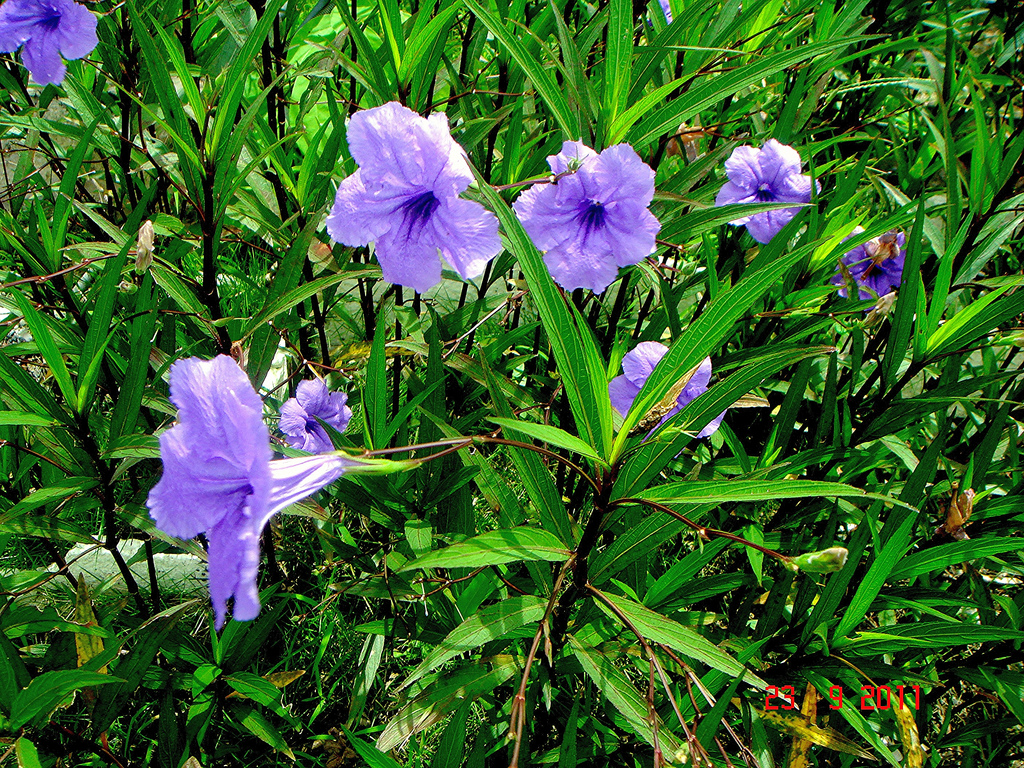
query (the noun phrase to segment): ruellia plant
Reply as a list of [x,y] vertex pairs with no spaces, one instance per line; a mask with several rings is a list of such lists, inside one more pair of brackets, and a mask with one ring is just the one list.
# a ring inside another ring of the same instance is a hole
[[820,2],[488,0],[180,0],[4,0],[0,5],[0,324],[0,765],[444,767],[707,766],[1013,765],[1024,758],[1022,497],[1024,134],[1021,11],[1011,3]]

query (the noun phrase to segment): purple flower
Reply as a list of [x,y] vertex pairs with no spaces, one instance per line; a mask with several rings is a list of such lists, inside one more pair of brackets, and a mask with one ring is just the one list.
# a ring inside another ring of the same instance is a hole
[[291,446],[315,454],[334,451],[333,443],[318,418],[340,432],[345,430],[353,413],[347,406],[347,394],[339,392],[330,392],[322,379],[300,381],[295,396],[281,406],[279,426]]
[[234,597],[233,616],[238,620],[252,620],[260,611],[256,579],[260,553],[260,535],[272,515],[331,483],[356,462],[334,454],[272,461],[268,427],[262,422],[262,402],[244,373],[231,357],[219,356],[213,360],[187,359],[176,362],[170,369],[171,400],[178,408],[178,424],[159,436],[163,472],[146,503],[157,526],[170,535],[187,540],[204,531],[209,544],[208,559],[209,588],[218,630],[224,625],[228,599]]
[[[669,352],[668,347],[657,342],[641,342],[631,351],[626,354],[621,362],[624,375],[615,378],[608,384],[612,405],[623,417],[629,412],[636,397],[660,361]],[[667,412],[657,426],[661,426],[697,397],[707,391],[712,371],[711,358],[705,358],[678,396],[676,406]],[[696,437],[702,438],[708,437],[718,429],[725,414],[724,412],[708,424]]]
[[660,5],[662,9],[668,24],[671,24],[673,20],[669,0],[660,0]]
[[[879,297],[888,294],[900,285],[906,254],[904,249],[905,235],[901,232],[889,231],[847,252],[841,260],[860,287],[859,298],[863,300],[873,298],[868,289]],[[838,269],[831,282],[840,286],[839,292],[845,299],[848,293],[842,272]],[[851,234],[852,237],[864,231],[863,227],[856,227]]]
[[13,52],[23,45],[22,60],[34,80],[41,85],[62,83],[67,68],[61,58],[70,60],[84,58],[99,44],[96,30],[99,19],[86,8],[70,0],[6,0],[0,8],[0,52]]
[[[800,173],[802,162],[796,149],[770,138],[760,150],[749,145],[736,147],[725,164],[728,180],[716,197],[715,206],[748,203],[809,203],[811,199],[811,178]],[[731,221],[731,225],[745,225],[753,238],[759,243],[766,244],[790,222],[801,208],[795,207],[754,214]]]
[[618,268],[636,264],[655,251],[655,238],[661,224],[647,209],[654,195],[654,172],[628,144],[615,145],[598,154],[580,142],[565,142],[560,154],[547,157],[553,174],[567,174],[553,183],[537,184],[519,196],[513,207],[534,245],[546,253],[545,261],[554,280],[565,289],[588,288],[597,293],[604,291],[617,277]]
[[441,267],[437,252],[466,280],[481,275],[487,262],[502,250],[496,217],[477,203],[459,198],[474,179],[461,147],[451,137],[446,116],[437,112],[426,119],[395,101],[376,108],[359,112],[348,121],[347,139],[350,152],[360,168],[340,184],[327,223],[328,233],[337,241],[350,246],[368,245],[372,241],[385,280],[424,292],[441,281]]

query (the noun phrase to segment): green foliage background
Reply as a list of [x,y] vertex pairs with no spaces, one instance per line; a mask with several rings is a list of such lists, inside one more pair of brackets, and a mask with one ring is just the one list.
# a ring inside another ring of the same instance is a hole
[[[127,2],[98,2],[100,46],[57,87],[37,88],[13,56],[0,57],[0,282],[0,763],[20,766],[97,765],[509,766],[787,765],[1012,765],[1024,758],[1024,678],[1021,667],[1022,374],[1022,11],[1010,2],[674,0],[668,26],[658,3],[471,0]],[[233,353],[265,397],[269,421],[300,379],[317,373],[348,392],[356,417],[337,445],[360,450],[490,435],[403,474],[346,480],[282,515],[264,540],[263,615],[213,634],[202,586],[166,582],[167,553],[206,557],[201,543],[173,541],[152,526],[143,502],[160,472],[155,436],[174,420],[165,378],[174,359]],[[472,285],[453,275],[424,297],[384,283],[370,252],[331,244],[322,226],[337,183],[355,169],[344,140],[348,115],[395,99],[424,114],[442,109],[479,176],[471,194],[499,216],[506,249]],[[557,289],[508,205],[568,138],[600,149],[626,140],[656,170],[660,249],[599,296]],[[741,209],[712,207],[732,148],[773,138],[797,147],[823,191],[766,247],[726,223]],[[907,232],[907,267],[893,312],[876,320],[828,283],[843,252],[895,227]],[[626,351],[649,339],[672,346],[621,425],[606,393]],[[715,384],[650,441],[629,433],[706,354],[714,359]],[[775,559],[836,546],[850,550],[846,568],[829,574],[788,571]],[[110,578],[85,575],[66,559],[70,546],[109,553]],[[869,708],[861,689],[904,686],[904,707]],[[136,268],[138,230],[152,221],[157,255]],[[711,439],[689,437],[742,397]]]

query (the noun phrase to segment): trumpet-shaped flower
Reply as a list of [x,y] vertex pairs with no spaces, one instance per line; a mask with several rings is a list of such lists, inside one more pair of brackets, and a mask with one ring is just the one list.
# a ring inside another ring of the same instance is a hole
[[295,397],[288,400],[281,406],[279,426],[291,446],[311,453],[321,453],[333,451],[333,443],[318,418],[340,432],[344,432],[353,413],[347,405],[347,394],[339,392],[331,392],[321,379],[304,380],[298,384]]
[[565,289],[588,288],[598,293],[603,291],[617,278],[618,268],[636,264],[654,252],[656,235],[661,225],[648,208],[654,193],[654,172],[628,144],[615,145],[598,154],[580,142],[565,142],[560,153],[547,159],[552,172],[562,176],[552,183],[536,184],[520,196],[513,207],[536,248],[546,252],[545,261],[554,280]]
[[[890,293],[900,285],[906,254],[904,249],[905,241],[904,232],[889,231],[847,252],[841,260],[859,287],[859,298],[863,300],[873,298],[868,289],[880,298]],[[842,270],[838,269],[831,282],[840,286],[839,293],[845,298],[848,294]],[[856,227],[851,236],[865,231],[862,227]]]
[[260,610],[257,587],[261,532],[274,514],[331,483],[356,462],[334,454],[293,459],[272,460],[268,429],[262,419],[262,402],[244,373],[231,357],[220,356],[212,360],[187,359],[176,362],[170,369],[171,400],[178,409],[178,424],[159,436],[163,475],[148,495],[147,506],[158,528],[171,535],[187,540],[204,531],[209,544],[208,563],[209,588],[218,630],[225,623],[228,599],[234,597],[233,614],[237,620],[252,620]]
[[497,218],[480,204],[459,198],[474,179],[461,147],[451,137],[446,116],[437,112],[426,119],[394,101],[356,114],[348,121],[347,138],[350,152],[360,168],[340,184],[327,223],[327,231],[336,241],[355,247],[375,242],[375,252],[385,280],[423,292],[441,281],[439,253],[465,280],[481,275],[487,262],[501,251]]
[[6,0],[0,7],[0,52],[13,52],[22,46],[22,61],[36,82],[41,85],[62,83],[67,71],[62,58],[70,60],[83,58],[93,51],[98,43],[97,28],[98,18],[84,6],[70,0]]
[[[609,391],[612,405],[624,418],[630,410],[635,399],[657,365],[668,352],[668,347],[657,342],[642,342],[625,355],[622,362],[623,375],[614,378],[609,384]],[[655,429],[678,413],[695,398],[707,391],[712,371],[711,358],[705,358],[678,395],[675,406],[667,412],[655,427]],[[713,420],[698,433],[697,437],[702,438],[711,436],[719,427],[725,414],[724,412]]]
[[[715,206],[749,203],[809,203],[811,199],[811,178],[800,173],[802,162],[796,150],[771,138],[761,149],[750,146],[736,147],[725,164],[728,180],[716,197]],[[731,225],[744,225],[756,241],[763,244],[767,243],[790,222],[799,211],[799,206],[754,214],[731,221]]]

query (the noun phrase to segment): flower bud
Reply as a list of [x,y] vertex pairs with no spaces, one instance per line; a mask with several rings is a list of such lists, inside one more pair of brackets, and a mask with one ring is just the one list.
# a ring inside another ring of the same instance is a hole
[[790,559],[791,565],[797,569],[814,573],[826,573],[840,571],[845,565],[848,558],[848,549],[841,547],[834,547],[825,550],[807,553]]
[[152,263],[154,251],[154,229],[152,221],[146,220],[140,228],[138,235],[136,254],[135,270],[137,274],[142,274],[148,270]]

